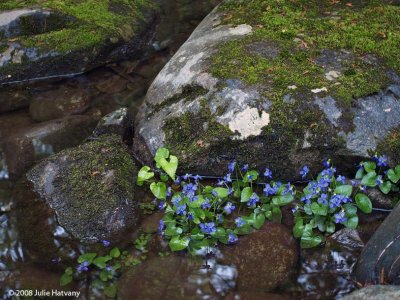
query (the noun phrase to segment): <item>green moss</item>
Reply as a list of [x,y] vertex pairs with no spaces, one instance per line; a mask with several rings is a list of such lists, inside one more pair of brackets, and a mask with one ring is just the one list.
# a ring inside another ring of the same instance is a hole
[[[238,78],[250,84],[262,83],[268,89],[266,93],[271,99],[282,99],[283,95],[290,93],[302,95],[310,93],[311,89],[324,87],[328,88],[328,93],[336,97],[346,109],[351,106],[351,100],[376,92],[388,83],[387,70],[400,71],[400,53],[397,48],[400,43],[400,7],[373,0],[367,1],[347,1],[351,6],[326,0],[321,1],[311,0],[247,0],[245,1],[228,1],[219,8],[226,16],[226,23],[237,24],[245,23],[253,26],[253,34],[242,39],[228,42],[221,45],[219,53],[212,58],[212,73],[219,78]],[[342,75],[336,80],[329,81],[325,76],[328,69],[318,59],[325,48],[337,53],[344,48],[352,53],[341,67]],[[263,57],[261,51],[252,50],[252,44],[262,42],[268,45],[275,45],[280,50],[276,57]],[[296,85],[296,91],[288,89],[289,85]],[[369,54],[377,58],[377,62],[371,61]]]
[[385,154],[389,156],[395,164],[400,164],[400,127],[398,127],[392,130],[391,130],[389,134],[383,139],[383,141],[378,144],[377,148],[377,152],[381,154]]
[[[62,184],[63,192],[68,193],[73,203],[70,205],[81,209],[85,217],[91,218],[108,207],[111,207],[117,203],[120,194],[128,195],[133,201],[133,187],[135,179],[136,169],[135,165],[126,147],[120,140],[119,136],[100,136],[98,140],[89,142],[71,150],[62,151],[58,156],[68,155],[72,157],[74,162],[66,174]],[[106,173],[111,175],[109,177],[112,182],[108,182]]]
[[7,0],[0,4],[0,11],[19,8],[39,7],[56,11],[64,15],[74,18],[75,22],[63,29],[30,36],[22,37],[19,39],[26,47],[38,47],[39,49],[52,50],[61,52],[92,47],[111,37],[129,39],[134,35],[136,29],[137,21],[143,18],[142,13],[143,9],[150,6],[150,1],[146,0],[87,0],[83,1],[71,0],[27,0],[23,1],[13,0]]

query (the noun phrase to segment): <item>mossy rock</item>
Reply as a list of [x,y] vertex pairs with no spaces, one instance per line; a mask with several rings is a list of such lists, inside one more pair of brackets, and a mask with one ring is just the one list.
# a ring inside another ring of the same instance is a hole
[[400,21],[400,6],[384,1],[348,1],[347,5],[337,1],[271,0],[230,1],[226,0],[205,19],[155,79],[147,94],[145,102],[136,119],[135,135],[145,140],[150,151],[154,154],[158,147],[164,146],[180,157],[181,171],[220,175],[225,172],[227,163],[234,159],[257,168],[270,167],[279,179],[298,180],[300,170],[305,163],[314,171],[320,169],[322,160],[329,157],[345,172],[377,150],[378,146],[392,130],[400,125],[400,67],[398,25]]
[[34,189],[54,212],[60,225],[75,238],[87,242],[94,242],[103,239],[112,239],[129,228],[136,225],[138,218],[138,205],[134,199],[135,177],[137,173],[137,169],[128,149],[121,141],[121,137],[114,135],[103,135],[94,140],[77,147],[65,150],[41,162],[28,172],[27,177],[34,185]]
[[112,61],[139,56],[145,51],[154,32],[155,18],[157,6],[155,1],[145,0],[90,0],[86,1],[66,0],[6,0],[0,3],[0,71],[0,83],[4,83],[35,78],[64,75],[83,72]]

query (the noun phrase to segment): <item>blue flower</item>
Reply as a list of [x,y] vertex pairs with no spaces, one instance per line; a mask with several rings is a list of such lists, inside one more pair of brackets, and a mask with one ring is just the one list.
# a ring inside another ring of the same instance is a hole
[[159,205],[158,206],[159,210],[164,210],[165,204],[165,202],[164,201],[160,201]]
[[386,167],[388,164],[387,165],[387,160],[388,160],[386,156],[381,156],[377,157],[375,154],[374,158],[376,159],[377,163],[378,166],[382,167]]
[[214,222],[210,222],[208,223],[201,223],[199,224],[200,228],[203,233],[210,234],[210,235],[216,232],[217,230],[217,229]]
[[278,189],[276,186],[271,186],[270,184],[266,184],[263,190],[265,196],[274,195],[277,193]]
[[292,208],[292,212],[293,214],[297,212],[298,208],[297,206],[296,206]]
[[328,205],[328,195],[323,193],[317,201],[319,204]]
[[347,221],[347,217],[346,219],[344,211],[341,211],[337,213],[334,216],[335,220],[333,221],[336,223],[343,223]]
[[179,185],[181,181],[179,176],[177,176],[174,182],[176,185]]
[[294,195],[293,186],[289,183],[291,182],[288,182],[284,191],[283,190],[283,195],[285,195],[289,193],[292,195]]
[[246,171],[247,171],[249,166],[250,165],[246,164],[241,168],[241,171],[245,172]]
[[241,227],[245,225],[247,222],[241,217],[239,217],[235,219],[235,224],[236,222],[237,227]]
[[377,185],[378,183],[378,186],[381,186],[383,184],[382,175],[379,175],[377,179],[376,180]]
[[187,208],[186,204],[179,205],[179,203],[176,207],[176,214],[179,215],[186,215],[186,206]]
[[158,234],[161,235],[163,235],[163,231],[165,224],[163,220],[161,219],[159,222],[158,230]]
[[228,166],[228,171],[231,173],[233,173],[235,168],[236,162],[237,161],[233,161],[229,163]]
[[346,178],[344,176],[340,175],[336,178],[337,183],[338,182],[344,184],[346,180]]
[[332,208],[340,207],[342,203],[343,204],[348,203],[352,201],[351,198],[345,196],[340,194],[336,194],[332,196],[329,201],[329,206],[332,210]]
[[110,272],[114,269],[110,266],[106,266],[105,270],[106,268],[106,271]]
[[187,217],[188,222],[189,221],[193,221],[194,219],[194,218],[193,214],[189,213]]
[[214,190],[212,190],[211,193],[214,197],[218,197],[218,193]]
[[217,222],[219,223],[223,223],[223,218],[222,214],[218,214],[217,217]]
[[168,187],[166,191],[166,196],[169,197],[172,195],[172,191],[171,187]]
[[266,178],[270,178],[271,180],[272,176],[272,171],[268,168],[266,168],[264,172],[264,175]]
[[201,204],[202,209],[206,209],[211,207],[211,206],[210,202],[208,198],[204,199],[206,200]]
[[361,187],[360,185],[360,190],[364,192],[366,191],[366,186],[362,185]]
[[235,205],[232,204],[232,202],[229,202],[225,205],[224,210],[228,215],[232,213],[232,212],[235,208]]
[[104,247],[106,247],[110,246],[110,242],[106,240],[101,240],[102,243]]
[[256,205],[259,201],[259,196],[255,193],[253,193],[249,199],[248,204],[246,204],[250,207],[252,207]]
[[231,175],[229,172],[228,174],[225,174],[227,175],[223,177],[223,180],[228,183],[231,182],[232,182]]
[[196,175],[193,177],[196,183],[200,180],[204,178],[202,176],[197,174],[198,175]]
[[181,177],[185,180],[186,180],[190,179],[192,176],[192,174],[189,174],[187,173]]
[[175,205],[177,206],[182,199],[183,198],[179,195],[175,197],[174,197],[171,202]]
[[301,198],[300,200],[306,204],[308,205],[311,204],[311,199],[312,195],[310,194],[308,194],[302,197]]
[[78,273],[80,273],[84,271],[88,271],[88,267],[89,263],[86,261],[82,262],[82,263],[78,265],[77,269]]
[[217,183],[218,186],[221,186],[225,184],[225,181],[221,179],[219,179]]
[[327,161],[326,159],[323,163],[323,165],[325,168],[329,168],[331,164],[331,162],[329,158]]
[[229,233],[228,236],[228,244],[233,244],[237,242],[238,241],[238,237],[233,233]]
[[301,174],[302,178],[305,178],[309,172],[310,171],[308,167],[309,166],[304,166],[300,172],[300,176]]

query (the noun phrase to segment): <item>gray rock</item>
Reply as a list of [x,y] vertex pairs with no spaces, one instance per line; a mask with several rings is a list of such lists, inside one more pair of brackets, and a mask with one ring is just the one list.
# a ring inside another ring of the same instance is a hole
[[372,285],[353,292],[350,294],[342,298],[344,300],[391,300],[400,299],[400,290],[398,286],[382,285]]
[[396,206],[370,239],[363,250],[357,263],[354,274],[357,281],[363,284],[374,284],[383,283],[400,284],[400,221],[400,206]]
[[[227,163],[233,158],[257,168],[270,167],[277,177],[288,180],[299,179],[299,171],[305,163],[314,172],[319,170],[323,159],[331,157],[337,166],[345,172],[352,172],[355,164],[369,156],[369,151],[375,151],[388,133],[400,126],[400,102],[396,93],[400,87],[400,79],[396,75],[391,76],[390,86],[374,94],[353,100],[350,106],[345,108],[324,86],[304,92],[299,90],[297,82],[288,84],[288,93],[283,96],[282,103],[267,98],[265,93],[276,88],[267,80],[260,84],[249,84],[240,78],[217,78],[213,69],[213,60],[224,43],[245,39],[257,29],[247,24],[229,25],[226,19],[229,14],[218,8],[208,15],[158,75],[149,89],[143,104],[135,120],[135,137],[141,137],[153,155],[159,147],[167,147],[180,158],[180,171],[221,176],[225,172]],[[337,81],[355,57],[351,51],[322,50],[315,64],[324,69],[333,83]],[[245,46],[247,58],[258,56],[272,60],[280,55],[279,47],[273,41],[263,40]],[[371,68],[379,68],[378,62],[372,58],[365,62]]]
[[128,108],[120,108],[102,118],[94,130],[93,134],[94,138],[104,134],[113,134],[121,136],[121,138],[126,138],[128,135],[132,135],[128,132],[132,130],[133,122],[131,117],[128,113]]
[[119,137],[114,135],[106,135],[92,141],[75,148],[70,148],[42,161],[27,173],[27,178],[33,183],[34,189],[52,212],[57,218],[57,223],[75,238],[85,242],[94,242],[103,239],[113,239],[130,227],[135,225],[138,220],[138,206],[134,199],[135,176],[137,169],[126,147],[121,141]]
[[31,98],[29,91],[25,90],[21,90],[15,89],[17,90],[9,89],[3,89],[0,93],[0,113],[8,112],[29,106],[29,105]]

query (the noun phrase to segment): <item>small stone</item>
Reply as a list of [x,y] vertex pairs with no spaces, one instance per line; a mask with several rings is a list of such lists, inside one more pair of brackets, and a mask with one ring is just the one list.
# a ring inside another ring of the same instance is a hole
[[289,88],[287,89],[293,90],[297,89],[297,86],[295,85],[291,85],[287,87]]
[[332,70],[330,71],[325,74],[325,78],[330,81],[332,81],[338,78],[341,74],[341,73],[337,71]]
[[314,93],[327,92],[328,91],[326,87],[324,87],[320,88],[312,89],[311,91]]

